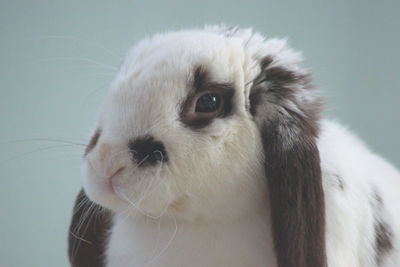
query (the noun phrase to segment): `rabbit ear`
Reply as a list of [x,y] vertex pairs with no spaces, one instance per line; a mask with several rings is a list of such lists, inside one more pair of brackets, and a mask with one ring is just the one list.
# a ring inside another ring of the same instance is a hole
[[250,111],[260,130],[265,158],[265,174],[268,181],[274,244],[279,267],[326,267],[327,263],[325,247],[325,212],[319,153],[316,143],[318,132],[318,119],[320,111],[320,101],[313,91],[308,74],[297,67],[291,68],[286,65],[279,65],[271,55],[261,59],[261,72],[254,81],[250,93]]
[[103,257],[105,250],[105,244],[108,232],[111,226],[111,219],[112,215],[110,211],[104,209],[89,200],[82,188],[78,195],[74,205],[73,214],[69,230],[68,241],[68,253],[71,266],[76,267],[85,267],[89,266],[100,267],[105,266]]

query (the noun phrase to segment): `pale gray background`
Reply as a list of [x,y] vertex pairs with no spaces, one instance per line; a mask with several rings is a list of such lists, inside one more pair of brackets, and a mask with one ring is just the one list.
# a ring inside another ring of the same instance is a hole
[[306,58],[305,65],[313,70],[315,81],[327,97],[327,114],[347,124],[376,151],[400,167],[399,139],[400,133],[398,105],[400,95],[399,68],[400,56],[400,1],[238,1],[93,1],[25,1],[1,1],[0,13],[0,163],[0,266],[67,266],[66,249],[66,237],[73,201],[80,186],[79,164],[82,146],[64,146],[58,142],[31,140],[12,142],[16,140],[37,138],[56,139],[86,143],[94,126],[96,113],[125,51],[139,39],[156,32],[222,22],[233,25],[250,26],[268,36],[288,37],[291,46],[303,51]]

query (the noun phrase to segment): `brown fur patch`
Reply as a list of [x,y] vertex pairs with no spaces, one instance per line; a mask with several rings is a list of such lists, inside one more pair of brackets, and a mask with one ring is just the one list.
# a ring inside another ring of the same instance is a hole
[[68,239],[68,256],[72,267],[104,267],[104,256],[108,232],[111,227],[111,221],[112,215],[110,211],[104,209],[90,201],[83,190],[81,190],[77,197],[74,207],[73,214],[69,230]]
[[101,134],[101,130],[99,128],[92,137],[89,143],[86,147],[84,154],[86,156],[96,145]]

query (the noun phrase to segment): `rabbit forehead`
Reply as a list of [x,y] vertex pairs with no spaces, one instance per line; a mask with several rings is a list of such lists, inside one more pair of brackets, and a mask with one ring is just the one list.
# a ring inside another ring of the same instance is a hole
[[101,120],[109,120],[126,126],[130,122],[135,123],[135,127],[143,127],[142,131],[156,123],[170,123],[178,120],[180,105],[193,90],[194,73],[198,67],[204,68],[212,81],[232,84],[235,90],[241,92],[236,94],[243,112],[245,106],[244,102],[246,97],[244,91],[245,78],[244,67],[246,63],[246,54],[239,39],[232,38],[228,39],[218,35],[198,32],[176,33],[158,36],[142,41],[129,52],[112,86],[101,116]]
[[243,57],[242,40],[237,38],[226,38],[223,36],[203,31],[183,31],[160,35],[156,35],[150,39],[146,39],[142,41],[130,50],[123,65],[122,70],[128,77],[131,73],[135,73],[134,69],[147,67],[162,66],[172,67],[180,73],[184,73],[190,71],[194,64],[205,64],[210,63],[219,64],[223,64],[226,70],[226,63],[231,63],[239,66]]
[[157,83],[169,82],[176,83],[184,83],[185,87],[172,88],[168,88],[164,86],[157,88],[162,90],[177,91],[176,93],[186,94],[188,90],[195,68],[201,66],[207,69],[213,79],[220,81],[239,82],[243,68],[244,60],[244,52],[239,39],[228,39],[219,35],[202,32],[192,32],[184,32],[172,33],[164,35],[157,35],[150,40],[146,40],[140,43],[129,52],[121,70],[129,80],[131,84],[144,85],[150,82]]

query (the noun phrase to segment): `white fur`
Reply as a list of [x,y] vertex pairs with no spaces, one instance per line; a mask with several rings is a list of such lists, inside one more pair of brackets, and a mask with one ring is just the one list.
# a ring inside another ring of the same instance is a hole
[[[258,60],[268,54],[275,56],[274,64],[299,72],[300,55],[287,47],[285,41],[274,39],[267,40],[249,30],[235,30],[226,38],[219,27],[208,27],[204,30],[183,31],[158,35],[141,42],[130,51],[107,97],[98,122],[101,133],[98,143],[83,160],[82,171],[85,191],[92,200],[116,212],[106,255],[107,266],[276,266],[269,220],[268,197],[263,168],[263,156],[260,134],[248,111],[250,83],[260,71]],[[326,241],[329,267],[375,267],[374,247],[375,243],[373,210],[371,204],[375,189],[379,191],[387,210],[386,221],[392,228],[394,249],[384,267],[394,267],[399,262],[400,228],[399,196],[396,192],[400,186],[400,174],[381,158],[372,153],[353,135],[336,123],[323,120],[318,145],[320,153],[326,208]],[[217,119],[209,126],[198,131],[183,126],[179,118],[180,106],[187,96],[195,65],[201,65],[210,71],[213,79],[220,82],[233,82],[236,90],[234,97],[234,114],[228,118]],[[149,133],[165,145],[170,161],[155,167],[139,168],[132,163],[127,145],[129,141]],[[306,102],[311,102],[315,95],[303,95]],[[338,177],[343,181],[344,190],[339,190]]]

